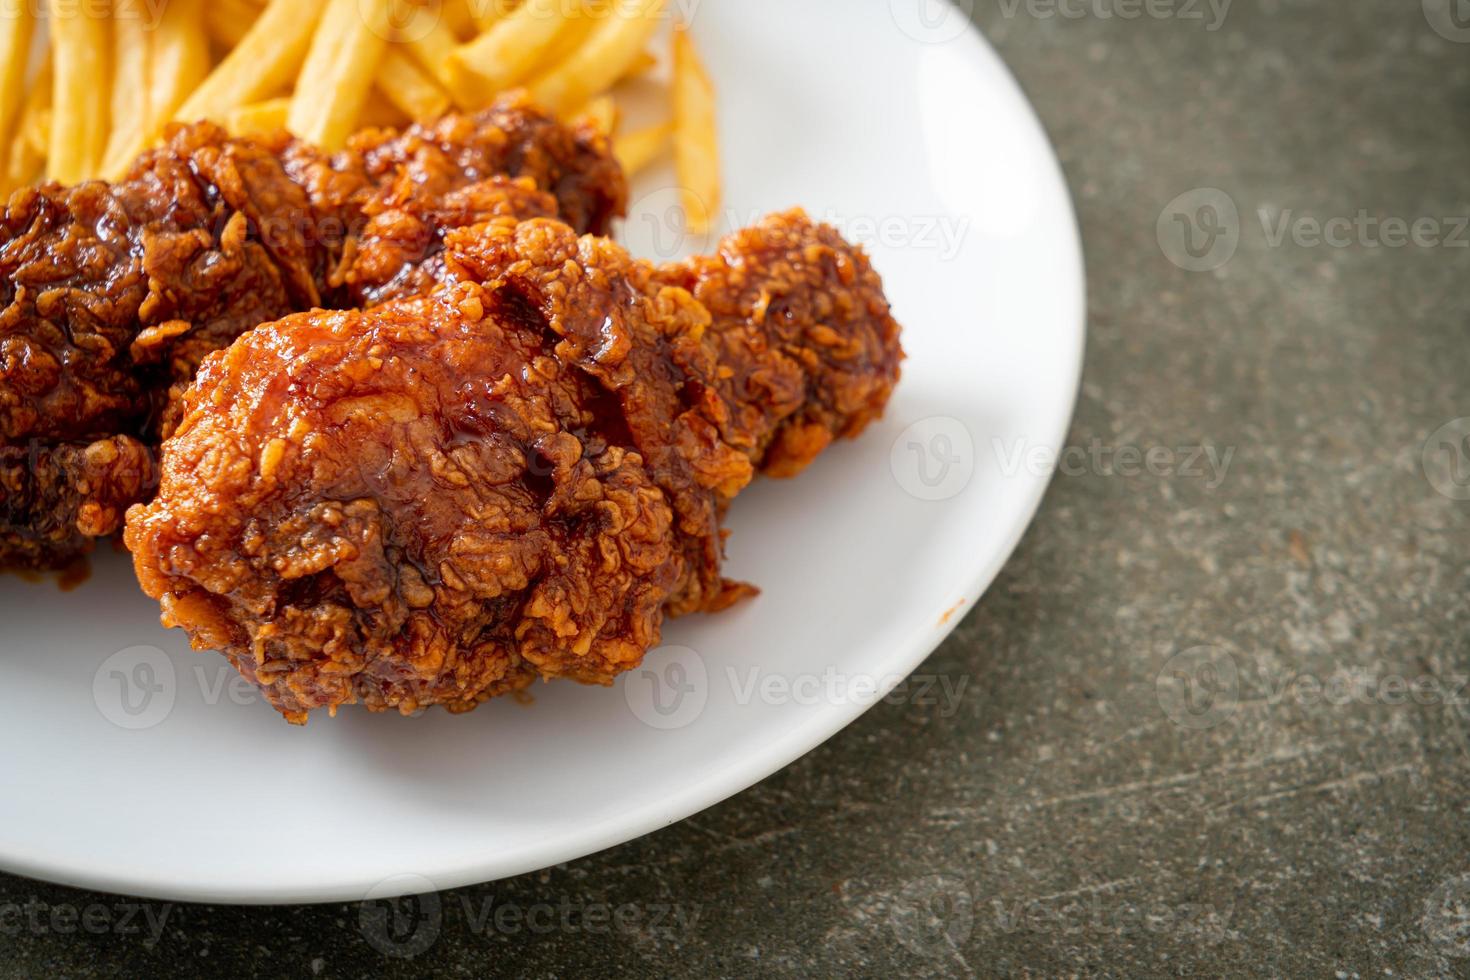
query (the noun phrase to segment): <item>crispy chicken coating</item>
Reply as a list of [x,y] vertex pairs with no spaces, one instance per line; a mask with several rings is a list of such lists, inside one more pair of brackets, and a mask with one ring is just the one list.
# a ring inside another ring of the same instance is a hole
[[[115,533],[126,504],[147,498],[154,464],[135,452],[121,452],[85,473],[71,465],[21,475],[14,467],[27,458],[104,459],[104,446],[122,437],[152,448],[176,421],[169,394],[189,381],[202,358],[251,328],[297,311],[367,305],[429,289],[438,282],[444,231],[501,216],[559,216],[582,231],[604,232],[626,204],[626,184],[604,138],[589,128],[570,129],[514,96],[477,115],[448,117],[433,125],[363,132],[344,152],[331,155],[283,135],[258,141],[233,139],[211,124],[177,127],[163,148],[146,154],[118,184],[46,185],[16,192],[0,220],[0,448],[8,478],[0,481],[0,567],[54,567],[87,550],[93,537]],[[97,484],[136,492],[99,512],[117,519],[101,521],[87,503]]]
[[306,313],[259,327],[208,359],[183,397],[183,420],[164,446],[159,496],[130,510],[125,534],[144,591],[161,601],[165,625],[184,627],[197,649],[219,649],[291,722],[304,722],[312,710],[354,703],[408,713],[434,704],[459,712],[543,677],[605,684],[640,663],[668,615],[717,610],[753,591],[720,576],[724,509],[762,466],[777,474],[797,470],[834,437],[855,435],[881,411],[900,373],[899,331],[867,259],[833,232],[792,211],[728,239],[715,257],[659,269],[631,258],[618,245],[551,220],[501,219],[446,234],[440,290],[358,311]]
[[117,436],[84,444],[68,443],[46,446],[34,442],[22,447],[0,446],[0,521],[12,529],[5,538],[11,565],[23,568],[54,567],[57,555],[75,554],[84,538],[111,535],[120,525],[128,507],[146,497],[157,484],[156,451],[129,436]]

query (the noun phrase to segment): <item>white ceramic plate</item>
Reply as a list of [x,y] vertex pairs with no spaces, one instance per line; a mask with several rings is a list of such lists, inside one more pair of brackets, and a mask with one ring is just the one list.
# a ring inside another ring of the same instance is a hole
[[[157,626],[157,607],[137,591],[125,556],[105,555],[91,581],[75,592],[0,578],[1,741],[6,747],[0,789],[0,867],[57,882],[162,898],[224,902],[353,900],[445,888],[541,869],[664,827],[746,788],[829,738],[922,661],[981,595],[1021,537],[1047,485],[1044,456],[1059,445],[1070,417],[1083,349],[1083,276],[1079,244],[1065,183],[1043,132],[1006,68],[954,10],[932,0],[672,0],[687,11],[720,89],[729,224],[799,203],[867,243],[905,330],[906,373],[885,421],[858,441],[837,446],[797,481],[760,483],[738,501],[730,517],[729,574],[761,585],[763,595],[725,614],[672,623],[661,648],[615,689],[538,685],[532,706],[505,699],[462,718],[435,711],[414,719],[350,710],[294,729],[236,680],[216,655],[190,653],[181,634]],[[668,173],[642,180],[625,238],[650,256],[704,245],[670,236]]]

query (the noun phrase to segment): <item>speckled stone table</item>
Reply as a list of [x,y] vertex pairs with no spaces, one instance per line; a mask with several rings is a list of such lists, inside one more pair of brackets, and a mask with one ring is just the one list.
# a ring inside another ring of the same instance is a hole
[[1031,531],[991,591],[924,667],[935,693],[879,705],[824,747],[729,802],[655,835],[541,874],[435,896],[414,907],[340,906],[262,909],[156,905],[0,876],[0,975],[467,976],[991,975],[1424,977],[1470,975],[1470,506],[1470,399],[1470,18],[1429,0],[984,0],[972,0],[975,19],[1013,67],[1053,135],[1076,196],[1089,260],[1090,352],[1069,454]]

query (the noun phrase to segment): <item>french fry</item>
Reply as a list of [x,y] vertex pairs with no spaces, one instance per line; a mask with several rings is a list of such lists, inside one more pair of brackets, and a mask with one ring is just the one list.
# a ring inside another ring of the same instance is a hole
[[583,13],[580,3],[574,6],[570,0],[526,0],[514,12],[496,22],[484,34],[455,50],[448,63],[453,94],[460,104],[475,106],[486,104],[500,92],[531,74],[540,62],[545,52]]
[[621,81],[640,77],[658,66],[658,58],[650,52],[645,50],[630,64],[624,74],[618,79]]
[[22,0],[13,0],[3,5],[3,18],[0,22],[0,140],[10,140],[27,102],[26,75],[35,24],[31,4]]
[[108,86],[102,82],[109,77],[110,35],[108,19],[98,11],[63,0],[48,0],[49,25],[53,65],[52,124],[50,130],[47,167],[49,176],[64,183],[76,183],[91,177],[101,164],[108,134],[109,110]]
[[632,176],[640,172],[665,153],[670,145],[674,129],[672,120],[618,136],[613,143],[614,155],[627,175]]
[[474,16],[473,5],[479,0],[440,0],[441,15],[456,37],[465,38],[479,31]]
[[44,161],[49,148],[51,127],[54,116],[53,107],[49,97],[36,114],[24,139],[38,157]]
[[604,16],[599,18],[586,41],[576,51],[530,82],[528,86],[534,99],[553,111],[561,112],[581,104],[618,81],[638,59],[657,26],[662,0],[634,0],[617,4]]
[[673,67],[674,144],[676,172],[690,229],[699,235],[709,230],[721,204],[721,183],[714,85],[698,55],[687,28],[681,27],[674,32]]
[[342,148],[356,124],[393,30],[388,5],[363,3],[358,0],[329,0],[301,70],[288,117],[288,129],[297,136],[331,150]]
[[[210,64],[208,42],[204,27],[204,0],[168,0],[152,30],[142,28],[141,17],[122,18],[121,10],[115,24],[117,60],[113,92],[113,132],[105,158],[102,174],[109,181],[121,178],[135,158],[155,142],[178,107],[208,74]],[[141,42],[142,67],[129,64]],[[132,80],[140,71],[143,79],[135,84]]]
[[559,32],[556,38],[542,53],[532,72],[532,77],[549,66],[557,64],[569,57],[587,41],[597,20],[592,14],[590,8],[591,3],[606,2],[606,0],[573,0],[580,4],[571,14],[566,28]]
[[447,88],[454,82],[448,63],[459,44],[459,39],[444,17],[438,4],[421,5],[410,1],[400,5],[400,14],[395,17],[395,40],[401,41],[419,64],[440,84]]
[[232,135],[241,137],[272,134],[286,128],[286,122],[291,100],[287,97],[279,97],[239,107],[231,111],[226,122],[226,127]]
[[30,184],[41,176],[46,162],[46,153],[49,143],[49,120],[53,87],[50,60],[48,56],[25,100],[16,123],[2,181],[6,193]]
[[520,6],[521,0],[463,0],[468,8],[475,28],[480,33],[487,31],[498,22],[511,14]]
[[[343,146],[356,126],[386,126],[438,118],[452,106],[478,109],[509,88],[522,86],[551,111],[614,135],[620,119],[609,88],[659,65],[647,47],[665,0],[89,0],[46,0],[52,26],[46,81],[25,85],[29,45],[37,28],[31,0],[0,0],[0,139],[11,138],[9,157],[0,154],[0,186],[33,180],[39,170],[70,183],[99,174],[117,180],[160,135],[168,121],[214,120],[240,135],[285,129],[331,150]],[[706,207],[689,207],[695,225],[718,203],[718,158],[714,142],[712,88],[685,36],[675,41],[674,119],[616,139],[614,149],[630,173],[646,167],[673,142],[687,199],[699,198]],[[211,47],[225,50],[220,64],[210,71]]]
[[606,135],[611,135],[615,132],[619,118],[619,110],[616,102],[611,95],[604,94],[589,101],[569,116],[576,122],[590,122]]
[[322,0],[272,0],[241,41],[183,104],[175,114],[176,120],[189,122],[205,119],[227,119],[230,110],[274,94],[288,85],[302,67],[322,12]]
[[411,120],[408,114],[395,105],[380,89],[373,89],[368,94],[362,106],[356,128],[400,128]]
[[[205,0],[169,0],[150,39],[151,73],[149,84],[150,122],[149,142],[155,139],[185,100],[207,77],[211,68],[209,47],[204,22]],[[209,0],[210,7],[220,0]]]
[[262,5],[254,0],[211,0],[206,11],[206,29],[211,40],[222,48],[232,49],[241,43],[263,10]]
[[390,49],[379,66],[377,88],[392,104],[416,121],[429,121],[445,113],[450,108],[450,96],[414,60],[400,50]]
[[103,170],[111,170],[119,160],[124,168],[137,150],[143,146],[150,128],[149,80],[150,72],[149,32],[143,22],[141,5],[131,0],[114,0],[113,15],[113,49],[111,91],[111,110],[112,130],[104,154]]

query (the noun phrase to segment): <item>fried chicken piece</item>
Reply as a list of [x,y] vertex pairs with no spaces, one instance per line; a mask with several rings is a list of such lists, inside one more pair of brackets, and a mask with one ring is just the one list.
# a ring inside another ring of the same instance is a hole
[[0,520],[12,530],[6,541],[12,565],[25,568],[56,567],[58,556],[80,554],[92,538],[110,535],[120,526],[127,508],[150,493],[157,483],[156,454],[151,448],[125,435],[86,444],[65,443],[53,446],[0,447]]
[[184,627],[196,649],[219,649],[290,721],[302,723],[312,710],[354,703],[408,713],[436,703],[458,712],[543,677],[608,684],[657,644],[664,616],[720,609],[753,590],[721,577],[724,509],[761,466],[778,473],[837,436],[856,435],[882,408],[900,373],[899,331],[866,258],[832,232],[791,211],[725,241],[717,257],[662,269],[632,259],[617,245],[550,220],[500,220],[447,234],[441,290],[362,311],[301,314],[257,328],[208,358],[183,399],[184,419],[163,448],[162,481],[155,502],[131,508],[125,534],[143,590],[161,602],[164,625]]
[[713,381],[725,403],[739,410],[721,426],[721,437],[730,444],[742,448],[767,476],[787,477],[796,475],[836,438],[854,438],[883,413],[897,375],[898,326],[889,314],[880,279],[866,259],[829,226],[816,227],[788,215],[765,221],[729,236],[714,254],[663,267],[657,274],[658,282],[688,290],[712,315],[711,338],[722,369]]
[[[16,469],[28,458],[102,459],[118,437],[153,447],[177,420],[169,394],[189,382],[202,359],[250,328],[297,311],[367,305],[433,288],[440,274],[444,231],[501,216],[559,216],[582,231],[604,232],[626,204],[626,183],[605,139],[590,128],[567,128],[516,96],[474,116],[450,116],[431,126],[363,132],[341,153],[331,155],[283,134],[260,141],[236,140],[209,123],[176,128],[163,148],[145,155],[119,184],[48,185],[16,193],[0,221],[0,445],[9,478],[0,483],[0,567],[57,568],[88,549],[90,537],[114,534],[127,503],[145,499],[151,487],[133,452],[116,454],[116,473],[65,465],[25,476]],[[91,486],[136,490],[120,507],[89,508]]]

